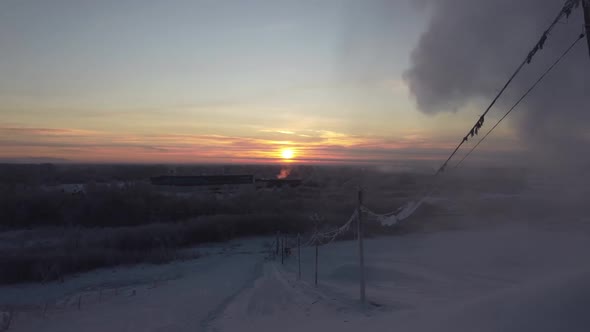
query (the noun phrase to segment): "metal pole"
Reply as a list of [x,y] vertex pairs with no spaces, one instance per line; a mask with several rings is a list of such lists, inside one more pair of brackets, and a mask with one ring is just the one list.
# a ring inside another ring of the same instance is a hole
[[358,234],[359,258],[359,271],[360,293],[360,297],[361,303],[365,304],[365,282],[364,259],[363,237],[362,228],[362,210],[361,208],[363,204],[363,194],[362,189],[359,189],[358,194],[357,226]]
[[297,242],[298,250],[298,280],[301,280],[301,261],[300,238],[300,234],[298,234]]
[[590,52],[590,0],[583,0],[583,8],[585,23],[585,29],[589,52]]
[[317,288],[318,282],[318,244],[316,241],[315,246],[315,285]]

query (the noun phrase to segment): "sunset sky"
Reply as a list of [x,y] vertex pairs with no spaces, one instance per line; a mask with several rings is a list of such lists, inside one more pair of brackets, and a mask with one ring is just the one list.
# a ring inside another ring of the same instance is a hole
[[[345,0],[307,1],[263,1],[173,0],[167,1],[3,0],[0,5],[0,160],[51,158],[75,162],[202,163],[273,162],[282,161],[285,149],[292,149],[294,163],[386,163],[398,160],[440,160],[450,151],[481,113],[485,100],[475,100],[453,112],[430,114],[420,112],[403,76],[411,65],[411,55],[432,18],[428,5],[416,5],[417,1],[367,1]],[[513,151],[520,148],[511,124],[507,122],[483,148],[480,157]]]

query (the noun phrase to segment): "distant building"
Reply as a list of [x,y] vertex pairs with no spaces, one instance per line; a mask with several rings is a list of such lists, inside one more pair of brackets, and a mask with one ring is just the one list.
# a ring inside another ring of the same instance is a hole
[[186,187],[197,186],[235,185],[241,185],[254,184],[255,180],[253,175],[213,175],[209,176],[166,176],[152,177],[150,182],[154,185],[167,186],[182,186]]
[[264,188],[262,187],[271,188],[294,187],[298,187],[302,184],[302,180],[298,179],[256,179],[256,184],[257,188]]
[[186,189],[179,191],[208,192],[223,193],[225,194],[238,192],[248,188],[256,189],[269,188],[277,188],[296,187],[302,184],[302,180],[292,179],[257,179],[252,175],[211,175],[207,176],[160,176],[151,178],[152,185],[168,187],[175,192],[172,187],[183,187]]

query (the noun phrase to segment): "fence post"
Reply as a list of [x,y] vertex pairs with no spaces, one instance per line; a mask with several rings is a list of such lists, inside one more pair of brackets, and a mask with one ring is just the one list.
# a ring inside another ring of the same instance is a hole
[[301,280],[301,259],[300,240],[300,235],[299,233],[297,238],[298,254],[298,280]]
[[358,236],[359,258],[359,265],[360,299],[362,304],[366,303],[365,302],[365,288],[364,253],[363,243],[362,220],[362,214],[363,198],[363,194],[362,189],[359,188],[358,195],[357,225]]
[[282,236],[281,239],[281,264],[284,264],[284,259],[285,245],[284,236]]
[[278,256],[279,252],[279,236],[280,232],[277,232],[276,237],[276,256]]
[[315,246],[315,285],[317,288],[318,282],[318,243],[316,239]]
[[268,249],[268,254],[270,259],[272,259],[274,258],[275,248],[274,241],[272,242],[270,242]]

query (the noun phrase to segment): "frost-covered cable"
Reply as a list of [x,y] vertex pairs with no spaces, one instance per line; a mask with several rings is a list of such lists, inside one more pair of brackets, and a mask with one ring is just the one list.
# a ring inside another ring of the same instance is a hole
[[487,138],[506,117],[524,100],[551,71],[566,56],[576,45],[580,40],[584,38],[585,34],[580,34],[576,40],[564,51],[564,53],[552,63],[537,80],[521,97],[496,123],[470,150],[455,166],[455,168],[459,167],[467,157],[469,157],[476,148]]
[[408,202],[404,205],[393,212],[382,214],[377,213],[364,206],[363,205],[360,210],[368,214],[368,216],[376,220],[383,226],[391,226],[395,225],[411,216],[438,187],[435,186],[418,200],[413,200]]
[[467,133],[447,159],[440,167],[434,175],[437,175],[443,172],[452,158],[454,157],[463,144],[467,142],[470,136],[472,137],[477,134],[483,125],[485,117],[515,78],[525,66],[531,62],[533,58],[539,51],[543,49],[550,33],[563,17],[570,17],[572,10],[580,5],[581,0],[567,0],[558,14],[533,47],[505,84],[500,90],[481,116],[479,117],[477,121]]
[[314,245],[317,238],[317,233],[314,232],[310,238],[306,243],[301,246],[306,247]]
[[354,221],[358,219],[358,211],[356,208],[355,210],[349,219],[343,225],[336,229],[330,231],[322,232],[318,232],[314,233],[313,238],[313,244],[317,243],[323,245],[328,244],[332,242],[339,236],[350,229],[350,227]]

